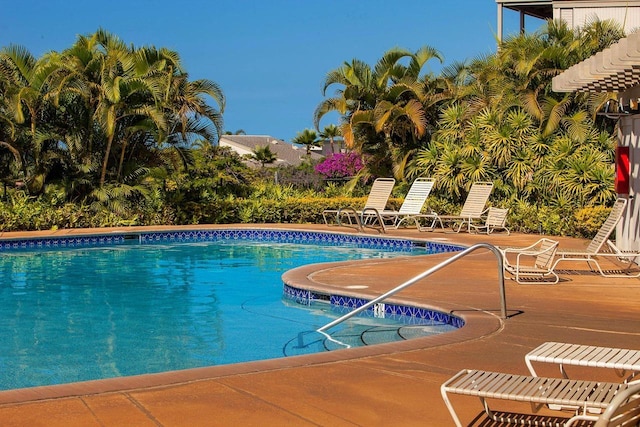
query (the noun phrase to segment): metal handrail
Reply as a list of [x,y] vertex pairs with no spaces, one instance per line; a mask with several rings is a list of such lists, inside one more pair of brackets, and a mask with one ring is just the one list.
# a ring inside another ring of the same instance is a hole
[[498,261],[498,268],[501,304],[501,318],[506,321],[507,315],[506,300],[504,278],[503,258],[501,252],[493,245],[486,243],[479,243],[470,247],[450,258],[431,268],[378,297],[316,330],[321,333],[337,325],[372,306],[406,288],[414,284],[418,281],[426,277],[478,249],[483,248],[491,250],[495,254]]

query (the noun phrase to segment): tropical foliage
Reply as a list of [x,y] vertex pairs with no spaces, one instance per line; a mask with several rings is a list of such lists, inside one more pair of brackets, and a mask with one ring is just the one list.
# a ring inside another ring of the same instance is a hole
[[323,94],[330,87],[337,85],[336,94],[320,103],[314,112],[314,121],[317,128],[324,114],[334,111],[342,115],[341,133],[348,148],[355,150],[368,157],[367,171],[373,175],[386,176],[393,174],[397,177],[404,175],[404,167],[410,155],[428,139],[435,128],[437,113],[435,108],[440,96],[437,90],[432,89],[433,75],[422,73],[424,65],[433,58],[442,61],[442,56],[436,49],[426,46],[414,52],[398,48],[391,49],[372,67],[360,60],[355,59],[328,73],[323,84]]
[[336,149],[335,145],[337,137],[341,136],[340,130],[335,124],[331,124],[324,127],[324,129],[320,132],[319,136],[325,140],[329,140],[330,146],[331,154],[336,154]]
[[[327,74],[321,90],[336,90],[314,110],[314,129],[304,129],[291,141],[310,148],[329,139],[333,154],[316,166],[309,155],[299,168],[249,169],[238,155],[215,145],[223,130],[224,94],[217,84],[209,80],[190,80],[177,52],[164,48],[130,46],[105,30],[79,37],[70,48],[35,58],[22,46],[9,46],[0,50],[0,176],[10,189],[0,205],[0,230],[149,224],[178,224],[240,222],[317,222],[322,207],[339,206],[367,193],[363,183],[376,176],[394,176],[403,190],[417,176],[435,177],[434,208],[444,212],[454,211],[473,181],[488,180],[496,183],[492,203],[510,206],[512,229],[559,234],[589,234],[594,227],[581,228],[581,218],[597,213],[614,198],[613,184],[614,123],[594,114],[613,94],[590,95],[552,92],[551,78],[621,38],[623,30],[609,21],[596,21],[574,31],[559,22],[550,22],[537,33],[517,35],[503,41],[496,53],[447,66],[437,76],[427,66],[445,60],[437,50],[427,45],[415,51],[395,48],[385,52],[373,66],[355,58]],[[329,112],[340,113],[340,126],[318,127]],[[263,165],[270,163],[274,154],[261,147],[252,154]],[[322,178],[354,177],[347,186],[322,182]],[[333,146],[340,136],[349,152],[342,153]]]
[[[177,52],[152,46],[134,47],[102,29],[93,34],[78,37],[74,45],[62,52],[49,52],[37,60],[24,47],[10,46],[0,50],[0,154],[6,179],[24,182],[30,195],[43,194],[48,185],[63,192],[66,200],[116,208],[118,204],[142,197],[150,190],[144,184],[145,178],[162,168],[166,173],[189,166],[191,159],[190,149],[197,140],[215,142],[221,131],[225,97],[216,83],[206,80],[191,80],[183,68]],[[219,108],[210,107],[206,98],[212,99]]]
[[[486,180],[496,182],[496,195],[507,202],[520,200],[535,204],[583,206],[608,203],[614,199],[612,158],[614,146],[612,123],[596,120],[595,112],[606,100],[609,95],[588,97],[583,94],[562,94],[551,91],[551,79],[565,69],[603,49],[624,35],[620,27],[610,21],[595,21],[578,30],[570,30],[565,23],[549,21],[546,27],[536,33],[519,35],[506,39],[495,54],[447,67],[438,77],[427,73],[421,77],[419,72],[428,59],[442,59],[434,49],[426,47],[415,53],[394,49],[387,51],[373,68],[356,59],[327,74],[324,86],[339,85],[336,96],[324,100],[315,110],[316,124],[329,110],[342,113],[342,131],[348,146],[368,157],[365,174],[380,176],[392,174],[399,180],[410,180],[418,176],[436,177],[436,191],[453,202],[463,200],[472,181]],[[399,62],[403,57],[411,61],[407,67]]]

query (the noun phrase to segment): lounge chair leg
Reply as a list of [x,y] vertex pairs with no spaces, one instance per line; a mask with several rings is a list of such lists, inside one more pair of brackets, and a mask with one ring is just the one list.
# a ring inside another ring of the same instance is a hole
[[444,402],[447,407],[454,422],[457,427],[463,427],[463,426],[458,417],[450,401],[444,388],[441,388],[441,394]]

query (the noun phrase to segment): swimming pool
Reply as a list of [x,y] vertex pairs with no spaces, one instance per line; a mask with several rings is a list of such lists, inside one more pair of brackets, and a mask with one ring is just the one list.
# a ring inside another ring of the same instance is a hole
[[[0,390],[240,362],[322,350],[309,347],[301,349],[296,340],[300,332],[312,331],[338,315],[339,309],[327,304],[298,305],[299,290],[288,289],[283,304],[281,275],[285,271],[305,263],[426,253],[408,240],[360,237],[327,233],[256,230],[197,231],[77,237],[72,238],[1,242],[0,271],[2,275],[0,317],[5,326],[0,332]],[[389,331],[398,332],[397,319],[374,320],[365,317],[358,326],[344,325],[342,338],[366,335],[368,340],[378,340]],[[429,251],[457,250],[445,244],[437,247],[426,246]],[[433,327],[432,334],[453,326],[423,323]]]

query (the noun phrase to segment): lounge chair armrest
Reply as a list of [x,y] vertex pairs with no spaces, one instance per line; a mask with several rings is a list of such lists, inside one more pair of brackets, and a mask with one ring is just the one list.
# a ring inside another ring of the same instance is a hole
[[527,247],[514,247],[498,248],[503,254],[510,253],[519,253],[529,251],[533,252],[529,255],[536,255],[538,251],[533,251],[533,249],[537,247],[542,243],[544,239],[541,239]]
[[521,256],[537,256],[550,252],[554,251],[556,248],[555,246],[551,246],[547,248],[542,250],[534,251],[525,251],[519,252],[517,256],[517,260],[519,260]]

